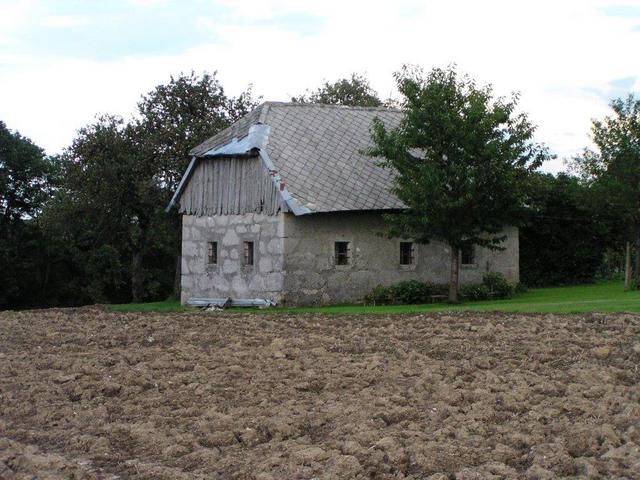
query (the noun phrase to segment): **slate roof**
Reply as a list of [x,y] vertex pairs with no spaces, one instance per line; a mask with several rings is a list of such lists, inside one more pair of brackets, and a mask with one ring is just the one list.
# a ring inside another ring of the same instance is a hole
[[233,140],[239,141],[248,136],[251,125],[264,124],[269,127],[267,146],[268,156],[295,201],[312,213],[359,210],[382,210],[403,208],[403,204],[389,192],[391,172],[376,165],[377,160],[361,154],[362,150],[372,145],[370,127],[374,118],[378,117],[389,127],[397,126],[403,114],[398,110],[313,104],[266,102],[232,125],[192,150],[191,154],[197,157],[227,144]]

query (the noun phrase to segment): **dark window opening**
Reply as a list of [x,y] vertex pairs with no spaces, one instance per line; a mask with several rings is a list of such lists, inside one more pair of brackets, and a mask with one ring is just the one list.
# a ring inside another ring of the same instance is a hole
[[335,265],[349,265],[349,242],[335,242]]
[[475,252],[474,245],[466,245],[461,248],[461,265],[471,265],[475,264]]
[[243,259],[243,263],[244,265],[249,266],[254,264],[254,242],[252,242],[246,241],[245,243],[244,241]]
[[400,242],[400,265],[412,265],[414,260],[413,253],[413,242]]
[[217,242],[208,242],[207,258],[208,264],[216,265],[217,263],[218,255],[217,246]]

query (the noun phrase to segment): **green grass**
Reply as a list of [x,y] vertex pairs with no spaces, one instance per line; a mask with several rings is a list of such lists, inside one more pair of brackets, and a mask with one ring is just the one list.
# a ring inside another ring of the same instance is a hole
[[142,303],[116,304],[107,305],[111,311],[120,312],[169,312],[188,311],[193,309],[181,305],[178,299],[170,299],[158,302]]
[[[566,287],[532,289],[511,299],[464,303],[459,305],[439,304],[376,306],[349,305],[314,307],[273,308],[264,310],[253,309],[231,309],[231,311],[258,311],[262,313],[273,314],[315,313],[326,314],[390,314],[453,311],[484,311],[550,313],[618,312],[640,312],[640,291],[624,292],[622,283],[616,281]],[[109,306],[114,311],[153,312],[165,312],[186,311],[190,308],[181,306],[177,300],[168,300],[163,302],[136,304],[122,304]]]

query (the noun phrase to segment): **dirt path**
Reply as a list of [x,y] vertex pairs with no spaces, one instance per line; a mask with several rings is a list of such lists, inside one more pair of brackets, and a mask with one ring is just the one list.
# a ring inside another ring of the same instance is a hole
[[222,314],[118,314],[89,309],[0,313],[0,479],[117,478],[156,479],[237,479],[370,478],[379,479],[640,478],[640,317],[631,315],[541,316],[474,314],[399,316],[395,317],[229,316]]

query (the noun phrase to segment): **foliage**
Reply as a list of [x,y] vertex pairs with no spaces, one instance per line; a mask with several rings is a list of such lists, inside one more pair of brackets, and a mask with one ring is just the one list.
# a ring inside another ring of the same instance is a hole
[[[386,287],[379,285],[366,295],[364,299],[365,304],[380,305],[397,305],[424,304],[432,302],[434,295],[445,295],[450,287],[445,284],[426,283],[415,280],[409,280]],[[516,288],[509,283],[500,272],[489,272],[483,276],[483,283],[463,285],[460,290],[461,295],[465,300],[474,301],[492,299],[511,298]]]
[[484,284],[470,284],[466,285],[462,285],[460,288],[460,295],[464,300],[469,301],[477,301],[486,300],[491,298],[490,291],[489,287]]
[[55,172],[54,164],[46,159],[44,151],[30,140],[24,137],[17,132],[13,132],[0,120],[0,228],[7,228],[12,224],[37,215],[44,202],[52,191],[53,185],[50,180]]
[[622,227],[619,232],[619,248],[626,241],[635,242],[636,258],[634,269],[634,278],[640,278],[640,99],[630,95],[624,99],[614,99],[610,105],[614,113],[603,120],[594,120],[592,126],[592,135],[596,150],[585,149],[582,155],[573,160],[573,168],[596,190],[600,193],[600,197],[615,213],[615,218]]
[[486,286],[492,298],[509,298],[514,295],[515,286],[509,283],[507,279],[499,272],[488,272],[483,275],[482,285]]
[[395,76],[403,99],[404,116],[398,128],[388,128],[378,119],[373,123],[372,132],[374,146],[368,153],[381,159],[381,164],[395,173],[392,191],[408,208],[405,212],[386,216],[389,236],[410,238],[419,243],[427,243],[433,240],[443,241],[451,248],[452,264],[449,299],[457,302],[459,253],[465,245],[477,245],[498,250],[504,237],[501,233],[505,226],[521,223],[524,215],[524,207],[530,188],[529,176],[548,156],[546,148],[532,142],[534,127],[524,113],[516,113],[517,95],[510,99],[494,98],[491,86],[479,87],[467,76],[459,76],[454,67],[444,70],[435,68],[425,76],[421,70],[406,67]]
[[38,301],[47,272],[42,269],[42,258],[45,245],[34,218],[39,214],[44,203],[55,187],[57,169],[54,161],[46,158],[43,150],[28,139],[16,132],[9,130],[4,123],[0,121],[0,239],[0,308],[15,307]]
[[180,249],[180,218],[175,211],[168,216],[164,210],[188,162],[188,151],[244,114],[255,105],[249,90],[237,97],[228,97],[214,74],[171,76],[168,84],[158,86],[141,99],[137,116],[129,121],[105,114],[78,131],[73,143],[56,159],[45,159],[41,149],[0,125],[0,184],[4,216],[0,220],[0,229],[10,220],[22,229],[13,228],[13,237],[4,231],[2,238],[11,240],[0,245],[0,260],[9,267],[0,272],[3,287],[0,296],[0,307],[16,307],[153,300],[166,298],[173,292]]
[[545,286],[587,283],[594,280],[602,264],[605,250],[615,237],[616,224],[617,220],[614,214],[607,206],[599,192],[575,177],[564,174],[554,176],[550,174],[536,174],[533,180],[535,187],[530,198],[527,222],[520,229],[520,273],[523,282],[530,286]]
[[353,73],[350,78],[346,78],[340,79],[332,83],[326,82],[314,91],[301,95],[297,97],[292,97],[291,101],[299,103],[311,103],[330,104],[350,106],[379,107],[383,105],[377,93],[371,87],[368,80],[365,76]]

